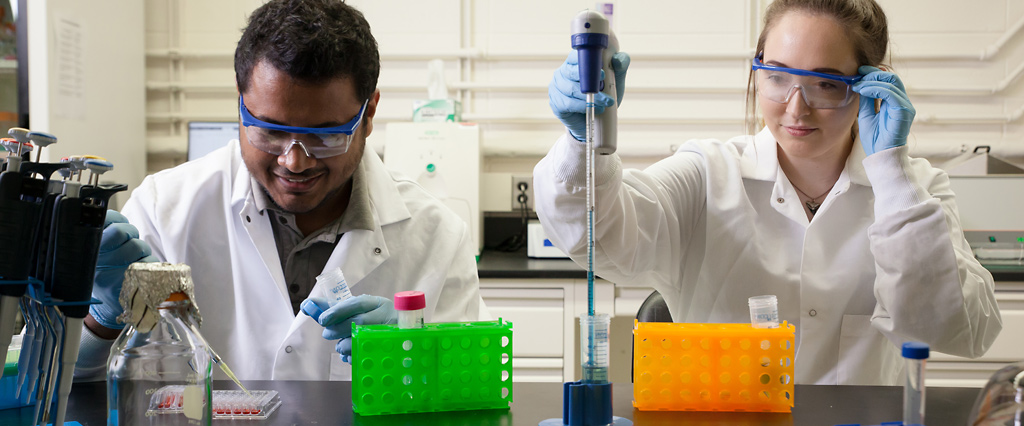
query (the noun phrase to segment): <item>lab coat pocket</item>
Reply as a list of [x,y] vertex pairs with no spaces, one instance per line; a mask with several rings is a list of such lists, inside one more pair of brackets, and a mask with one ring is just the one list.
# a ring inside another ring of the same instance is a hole
[[351,365],[341,360],[340,355],[336,352],[332,351],[331,357],[330,372],[329,379],[333,381],[351,381]]
[[871,315],[843,315],[839,344],[838,377],[838,385],[894,385],[898,383],[900,363],[898,354],[893,344],[886,339],[883,334],[871,326]]

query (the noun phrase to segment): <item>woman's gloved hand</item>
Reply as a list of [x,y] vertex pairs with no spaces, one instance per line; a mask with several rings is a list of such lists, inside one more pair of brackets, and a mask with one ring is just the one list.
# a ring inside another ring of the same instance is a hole
[[[853,91],[860,93],[859,130],[862,147],[868,155],[887,149],[905,145],[916,112],[908,97],[903,83],[896,74],[871,66],[861,66],[858,71],[864,78],[852,86]],[[881,106],[876,114],[875,99],[881,99]]]
[[[563,65],[556,70],[549,86],[549,105],[556,116],[568,128],[571,135],[579,141],[584,141],[586,136],[586,96],[580,91],[578,57],[578,53],[574,50],[567,58]],[[612,57],[611,63],[615,76],[617,103],[621,104],[624,93],[624,83],[630,60],[629,54],[623,52],[617,52]],[[614,103],[612,99],[603,93],[598,92],[595,96],[595,113],[599,114]],[[600,79],[604,79],[603,69]]]
[[368,295],[361,295],[342,301],[330,308],[326,298],[310,297],[303,301],[300,306],[301,310],[325,328],[321,336],[328,340],[335,340],[340,339],[336,346],[336,350],[345,362],[350,362],[351,356],[351,345],[352,325],[385,324],[397,324],[398,316],[392,300],[383,297]]
[[147,243],[139,238],[139,233],[136,227],[128,223],[127,219],[117,211],[107,209],[97,260],[92,295],[104,303],[91,305],[89,311],[93,318],[104,327],[112,329],[123,329],[125,325],[117,322],[117,318],[123,311],[119,299],[125,272],[129,265],[136,262],[159,262],[157,258],[151,255],[151,248]]

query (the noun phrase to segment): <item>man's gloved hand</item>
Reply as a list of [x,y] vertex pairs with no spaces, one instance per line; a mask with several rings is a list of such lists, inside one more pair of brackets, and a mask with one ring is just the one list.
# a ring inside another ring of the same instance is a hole
[[[556,116],[568,128],[571,135],[579,141],[584,141],[586,136],[586,96],[580,91],[578,57],[578,53],[574,50],[567,58],[563,65],[556,70],[549,86],[549,105]],[[626,52],[617,52],[612,57],[611,63],[615,76],[617,103],[621,104],[624,93],[626,73],[631,59]],[[611,98],[603,93],[598,92],[595,96],[595,113],[599,114],[613,104]],[[604,80],[604,71],[602,70],[601,79]]]
[[97,322],[104,327],[112,329],[123,329],[125,325],[117,322],[117,318],[123,311],[119,298],[126,269],[131,264],[137,262],[159,262],[157,258],[151,255],[151,248],[147,243],[139,238],[139,233],[136,227],[128,223],[127,219],[117,211],[107,210],[96,266],[92,295],[104,303],[97,305],[90,305],[90,313]]
[[[859,130],[862,147],[868,155],[887,149],[905,145],[916,112],[907,95],[904,85],[897,75],[871,66],[861,66],[858,71],[864,78],[852,86],[853,91],[860,93]],[[875,99],[881,99],[881,107],[876,114]]]
[[303,301],[300,306],[302,311],[324,327],[322,337],[328,340],[342,339],[336,344],[336,350],[345,362],[350,362],[352,345],[351,341],[352,329],[353,324],[363,325],[374,324],[396,324],[398,319],[398,314],[394,307],[393,301],[387,298],[369,295],[361,295],[345,300],[330,308],[327,299],[318,297],[310,297]]

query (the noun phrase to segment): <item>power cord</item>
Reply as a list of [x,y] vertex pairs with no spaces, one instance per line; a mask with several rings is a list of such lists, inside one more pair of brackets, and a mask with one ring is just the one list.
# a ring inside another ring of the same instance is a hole
[[519,210],[521,214],[521,228],[519,233],[513,235],[495,247],[494,250],[505,252],[513,252],[521,250],[527,244],[528,224],[529,213],[528,202],[529,198],[527,194],[528,185],[524,182],[520,182],[517,187],[519,193],[516,199],[519,205]]

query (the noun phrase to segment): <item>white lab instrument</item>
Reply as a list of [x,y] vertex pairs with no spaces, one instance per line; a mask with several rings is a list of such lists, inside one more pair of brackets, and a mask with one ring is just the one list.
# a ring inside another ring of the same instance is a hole
[[551,240],[547,237],[542,225],[539,221],[531,221],[527,226],[527,256],[533,258],[562,258],[567,259],[568,255],[563,251],[554,245]]
[[755,296],[748,298],[748,304],[750,312],[751,325],[755,328],[779,328],[778,306],[777,297],[774,295],[763,295],[761,296]]
[[383,162],[387,168],[401,173],[413,179],[428,192],[440,200],[464,220],[471,230],[476,256],[482,246],[482,217],[480,209],[480,183],[481,175],[480,128],[475,124],[440,122],[418,122],[414,123],[387,123]]

